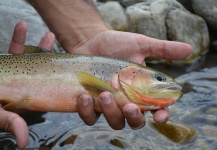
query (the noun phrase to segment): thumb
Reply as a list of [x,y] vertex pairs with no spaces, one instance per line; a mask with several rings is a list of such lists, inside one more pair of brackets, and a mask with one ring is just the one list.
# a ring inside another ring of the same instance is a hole
[[26,146],[28,142],[28,128],[26,122],[18,115],[14,113],[6,111],[1,108],[0,109],[0,129],[2,129],[13,134],[15,136],[17,144],[19,149],[24,149]]

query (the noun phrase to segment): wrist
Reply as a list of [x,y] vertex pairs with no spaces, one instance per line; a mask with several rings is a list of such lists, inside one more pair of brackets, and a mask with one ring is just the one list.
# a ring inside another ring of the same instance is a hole
[[57,39],[63,48],[68,52],[73,52],[74,48],[75,49],[86,42],[87,41],[92,37],[101,32],[108,30],[106,26],[105,26],[103,22],[102,23],[98,22],[91,22],[93,23],[88,23],[82,24],[76,27],[72,26],[66,30],[64,31],[62,30],[62,34],[61,32],[56,34]]
[[97,34],[97,33],[102,32],[108,30],[105,25],[97,11],[92,1],[90,0],[63,0],[59,1],[49,0],[43,1],[45,0],[29,0],[29,1],[38,12],[41,16],[51,31],[55,34],[57,39],[63,48],[68,52],[72,52],[74,48],[78,46],[85,42],[90,38]]

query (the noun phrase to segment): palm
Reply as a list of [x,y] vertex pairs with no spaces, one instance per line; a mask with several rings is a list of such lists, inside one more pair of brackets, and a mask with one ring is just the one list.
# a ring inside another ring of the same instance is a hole
[[87,54],[92,54],[96,55],[107,56],[131,61],[142,64],[144,63],[144,59],[149,56],[152,56],[160,58],[169,59],[182,59],[188,56],[191,52],[191,48],[189,45],[177,42],[175,42],[159,40],[147,37],[139,34],[123,32],[115,31],[108,30],[108,31],[101,32],[92,37],[86,41],[83,42],[76,46],[73,51],[74,53]]
[[145,58],[142,54],[140,49],[139,48],[137,40],[140,36],[139,34],[128,33],[115,31],[107,31],[99,33],[97,35],[91,38],[86,42],[82,45],[76,48],[75,53],[90,54],[100,55],[103,56],[107,56],[115,58],[123,59],[133,61],[139,63],[143,63]]

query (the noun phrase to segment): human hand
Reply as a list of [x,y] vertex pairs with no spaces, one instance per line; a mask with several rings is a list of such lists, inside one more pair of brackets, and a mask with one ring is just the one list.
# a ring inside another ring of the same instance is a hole
[[[26,146],[28,142],[28,128],[26,123],[18,114],[7,111],[6,111],[2,108],[0,103],[0,129],[2,129],[5,131],[10,132],[14,135],[19,149],[24,149]],[[23,53],[23,51],[26,35],[27,29],[27,25],[25,22],[21,21],[15,26],[13,35],[12,40],[10,44],[8,52],[12,54],[19,54]],[[41,40],[38,46],[49,50],[53,47],[55,37],[53,33],[47,32]]]
[[[47,1],[29,0],[32,5],[36,9],[52,32],[54,32],[59,42],[63,48],[69,52],[84,54],[89,54],[100,55],[124,59],[139,63],[144,65],[144,59],[149,56],[153,56],[166,59],[182,59],[190,55],[192,50],[189,45],[176,42],[171,42],[158,40],[137,34],[114,31],[109,31],[106,27],[97,11],[97,9],[91,1],[74,1],[72,2],[67,0],[63,1]],[[103,113],[109,124],[114,129],[122,129],[125,124],[125,117],[132,128],[138,128],[144,125],[144,118],[137,106],[131,103],[126,105],[120,110],[110,93],[106,92],[101,94],[98,98],[103,110]],[[93,99],[88,95],[82,95],[78,101],[79,113],[80,116],[86,124],[93,125],[98,118],[93,109]],[[154,113],[154,120],[161,123],[166,122],[169,117],[169,112],[167,108]],[[112,100],[109,103],[108,99]],[[126,114],[131,114],[131,117]],[[48,5],[50,9],[47,9]],[[106,103],[103,103],[104,99]]]
[[[192,51],[192,49],[190,45],[182,43],[169,41],[159,40],[138,34],[107,30],[103,32],[98,33],[94,36],[81,42],[76,46],[68,50],[68,52],[78,53],[83,54],[91,54],[111,57],[123,59],[135,62],[141,64],[145,65],[144,59],[150,56],[164,59],[175,60],[183,59],[190,55]],[[114,98],[110,92],[104,92],[99,96],[99,100],[105,117],[110,126],[114,129],[121,129],[125,127],[125,118],[132,129],[137,129],[143,127],[145,124],[145,120],[143,115],[138,106],[132,103],[126,105],[120,110],[117,105]],[[98,117],[93,110],[94,106],[92,97],[88,95],[82,95],[78,104],[79,110],[79,114],[85,123],[89,125],[93,125],[97,121]],[[154,120],[159,123],[165,123],[169,118],[170,114],[168,108],[164,108],[156,111],[152,111]],[[85,109],[87,111],[81,111]],[[112,85],[113,87],[116,85]]]

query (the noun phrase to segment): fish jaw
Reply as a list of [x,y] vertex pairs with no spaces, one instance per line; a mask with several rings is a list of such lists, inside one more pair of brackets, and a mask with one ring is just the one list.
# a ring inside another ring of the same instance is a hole
[[[135,103],[139,106],[141,110],[147,111],[149,110],[153,110],[165,107],[172,104],[176,101],[182,97],[181,86],[177,84],[174,80],[167,76],[163,74],[148,68],[137,66],[130,66],[125,68],[118,73],[118,78],[119,84],[131,102]],[[158,81],[159,75],[160,75],[167,80],[164,81]]]

